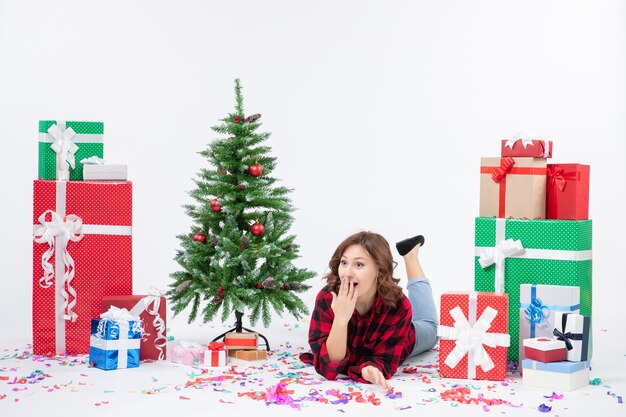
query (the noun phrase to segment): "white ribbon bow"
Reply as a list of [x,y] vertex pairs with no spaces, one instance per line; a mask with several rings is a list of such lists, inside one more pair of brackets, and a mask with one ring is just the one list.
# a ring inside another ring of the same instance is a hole
[[[75,167],[75,155],[79,148],[74,142],[73,137],[77,134],[71,127],[67,128],[60,128],[57,123],[48,128],[48,133],[53,137],[54,141],[51,145],[51,149],[57,154],[57,172],[69,171],[70,166],[73,170]],[[60,180],[64,178],[56,178]]]
[[504,293],[505,259],[508,257],[522,253],[524,250],[521,240],[508,239],[503,240],[494,247],[490,247],[483,250],[478,261],[483,269],[495,263],[495,280],[494,284],[496,293]]
[[99,316],[103,319],[114,320],[121,320],[130,321],[134,320],[138,321],[139,319],[136,315],[132,314],[129,310],[125,308],[121,308],[114,306],[110,306],[108,311],[104,312]]
[[151,286],[148,296],[143,298],[131,309],[130,313],[139,316],[144,310],[150,315],[154,317],[153,324],[157,333],[154,343],[155,347],[159,350],[159,360],[163,360],[165,357],[165,348],[167,340],[165,334],[166,328],[164,319],[160,316],[159,312],[161,297],[163,296],[163,292]]
[[533,145],[533,140],[537,140],[530,135],[524,135],[520,133],[517,133],[513,135],[513,139],[506,140],[505,147],[508,147],[512,149],[514,145],[517,141],[521,141],[522,144],[525,150],[528,145]]
[[[34,230],[33,238],[36,243],[48,243],[48,248],[42,256],[42,266],[44,273],[39,282],[43,288],[49,288],[55,275],[50,259],[55,250],[55,244],[61,246],[62,260],[64,267],[63,277],[56,277],[62,280],[62,290],[64,317],[65,320],[76,321],[77,315],[72,309],[76,303],[76,291],[71,285],[74,275],[74,261],[67,249],[67,245],[69,241],[79,241],[83,238],[82,225],[82,219],[75,215],[67,215],[64,219],[54,211],[47,210],[39,216],[38,220],[40,224]],[[51,214],[52,221],[48,222],[45,220],[48,213]],[[74,298],[69,302],[68,292]],[[61,261],[56,258],[56,262]]]
[[92,156],[88,158],[83,158],[80,162],[84,165],[103,165],[105,162],[105,160],[97,156]]
[[474,378],[469,374],[475,374],[475,366],[479,366],[486,372],[494,368],[494,363],[485,349],[484,345],[495,347],[499,346],[506,347],[510,346],[510,335],[502,333],[486,333],[498,312],[493,307],[486,307],[480,317],[472,327],[460,308],[461,307],[457,306],[450,311],[451,317],[455,320],[454,327],[444,326],[439,326],[438,333],[443,339],[456,340],[455,348],[450,353],[445,360],[445,364],[451,368],[456,367],[463,357],[468,353],[468,366],[473,369],[468,369],[468,377]]

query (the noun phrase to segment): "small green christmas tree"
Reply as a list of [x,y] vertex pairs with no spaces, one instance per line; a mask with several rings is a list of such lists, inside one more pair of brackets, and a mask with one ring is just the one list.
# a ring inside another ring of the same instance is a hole
[[202,169],[195,180],[196,188],[189,193],[198,204],[185,204],[186,213],[193,219],[192,234],[178,236],[182,248],[175,258],[182,270],[170,274],[174,281],[167,293],[176,316],[191,305],[189,324],[200,314],[204,322],[211,321],[220,309],[223,323],[235,311],[241,332],[240,319],[247,309],[252,326],[261,318],[266,328],[271,323],[271,308],[280,315],[285,309],[297,318],[308,313],[307,307],[297,294],[310,289],[305,281],[315,276],[313,272],[295,267],[292,263],[298,256],[299,247],[295,242],[295,236],[288,233],[293,221],[291,213],[294,209],[288,196],[290,189],[276,185],[277,179],[272,176],[276,159],[269,155],[271,148],[262,144],[271,134],[258,132],[260,114],[245,116],[240,81],[235,81],[236,111],[222,120],[220,125],[210,128],[223,137],[214,140],[205,151],[200,152],[213,166],[209,169]]

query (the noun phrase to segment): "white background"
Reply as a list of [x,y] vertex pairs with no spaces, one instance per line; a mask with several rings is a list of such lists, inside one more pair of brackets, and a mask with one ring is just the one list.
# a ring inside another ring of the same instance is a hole
[[[311,307],[329,258],[337,244],[350,233],[363,229],[381,232],[391,243],[419,232],[427,237],[421,260],[437,297],[444,291],[473,289],[474,219],[478,212],[480,156],[499,156],[501,140],[521,130],[555,141],[553,162],[591,164],[590,217],[593,221],[594,322],[597,329],[624,330],[618,309],[625,293],[623,258],[625,233],[624,204],[626,117],[626,4],[621,1],[213,1],[0,1],[0,169],[3,187],[0,199],[0,347],[31,339],[32,231],[32,182],[37,176],[37,124],[39,119],[92,120],[105,122],[105,159],[125,163],[134,186],[133,215],[134,293],[145,293],[151,285],[165,289],[178,265],[172,260],[179,245],[175,235],[188,232],[191,224],[183,209],[197,172],[208,164],[198,153],[216,137],[209,128],[234,108],[234,78],[243,81],[246,113],[262,113],[262,130],[272,133],[268,143],[279,164],[273,174],[294,191],[290,196],[297,209],[292,230],[301,248],[298,265],[318,272],[313,289],[302,297]],[[198,322],[188,327],[185,315],[168,319],[172,332],[208,339],[215,335],[197,333]],[[405,278],[402,264],[395,275]]]

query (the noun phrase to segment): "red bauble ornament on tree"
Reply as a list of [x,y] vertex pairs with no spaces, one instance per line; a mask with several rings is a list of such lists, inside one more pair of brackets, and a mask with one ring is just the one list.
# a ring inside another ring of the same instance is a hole
[[258,177],[262,175],[263,169],[261,165],[257,163],[253,164],[248,167],[248,174],[254,177]]
[[263,288],[263,285],[261,283],[257,283],[256,286],[256,288],[261,289]]
[[237,186],[236,184],[236,188],[238,188],[240,190],[244,190],[245,188],[246,187],[240,184],[238,184]]
[[192,237],[193,241],[202,243],[206,243],[207,239],[206,235],[200,232],[198,232]]
[[220,212],[222,208],[218,200],[219,199],[213,199],[211,202],[210,206],[213,212]]
[[262,224],[257,222],[251,226],[251,233],[256,236],[260,236],[264,233],[265,229],[265,228]]

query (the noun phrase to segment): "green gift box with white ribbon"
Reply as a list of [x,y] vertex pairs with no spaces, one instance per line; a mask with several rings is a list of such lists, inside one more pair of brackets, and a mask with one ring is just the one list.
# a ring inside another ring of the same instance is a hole
[[84,121],[70,121],[42,120],[39,123],[38,152],[39,156],[38,169],[38,178],[50,180],[83,180],[83,164],[79,161],[94,156],[103,157],[103,139],[104,127],[102,122]]
[[580,287],[580,315],[591,316],[592,302],[592,220],[530,220],[477,217],[475,223],[475,276],[474,283],[475,291],[488,292],[506,292],[509,296],[509,332],[511,336],[511,342],[508,352],[508,359],[518,361],[520,298],[520,284],[531,284],[575,286]]

